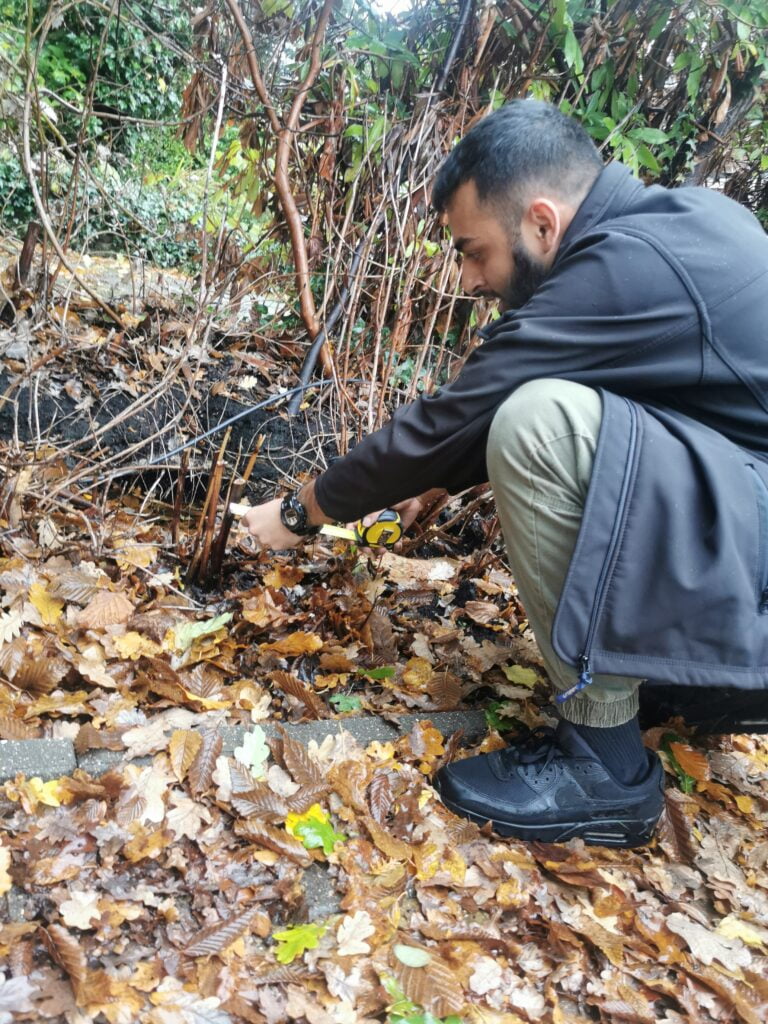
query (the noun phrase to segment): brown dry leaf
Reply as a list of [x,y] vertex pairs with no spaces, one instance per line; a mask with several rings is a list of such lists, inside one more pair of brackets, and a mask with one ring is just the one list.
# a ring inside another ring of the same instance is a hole
[[232,793],[230,800],[233,807],[239,815],[247,818],[253,815],[277,822],[284,821],[291,808],[284,798],[275,793],[265,785],[257,785],[245,792]]
[[481,625],[485,625],[499,618],[500,612],[498,607],[495,603],[488,601],[474,600],[470,600],[465,603],[463,611],[469,618]]
[[400,556],[388,550],[379,555],[379,571],[403,589],[432,589],[441,592],[448,590],[456,578],[461,567],[459,562],[450,558],[430,559],[421,559]]
[[289,694],[299,700],[304,706],[310,717],[316,720],[328,717],[328,709],[323,701],[308,685],[304,683],[296,676],[288,672],[280,670],[271,673],[269,679],[282,691]]
[[199,795],[209,789],[211,785],[213,772],[216,766],[216,761],[221,752],[223,743],[221,735],[217,730],[206,730],[202,735],[202,742],[191,764],[189,771],[189,782],[192,791],[195,795]]
[[90,629],[102,629],[108,626],[126,623],[132,616],[134,612],[134,606],[123,593],[103,590],[97,593],[83,610],[77,615],[77,623],[81,628]]
[[90,722],[82,724],[74,741],[75,752],[79,755],[90,749],[101,749],[120,750],[124,748],[124,744],[121,733],[115,730],[97,729]]
[[27,656],[27,643],[25,639],[18,637],[17,638],[3,644],[0,648],[0,673],[7,679],[12,680]]
[[429,961],[422,967],[410,967],[400,961],[395,954],[391,956],[390,961],[394,973],[408,998],[413,1002],[423,1007],[439,1017],[460,1013],[465,1004],[465,998],[454,968],[434,948],[426,951],[429,955]]
[[0,715],[0,739],[7,740],[27,740],[37,738],[40,734],[40,729],[13,716],[9,715]]
[[237,819],[234,827],[236,834],[288,858],[301,866],[306,867],[313,863],[313,859],[310,854],[298,840],[287,834],[284,830],[275,828],[262,822],[251,819]]
[[172,733],[169,745],[169,754],[171,766],[178,781],[183,781],[202,744],[202,738],[199,732],[192,730],[176,730]]
[[193,840],[197,838],[203,826],[211,824],[211,814],[205,806],[192,800],[185,794],[177,790],[170,790],[170,802],[172,806],[168,809],[165,820],[166,824],[171,830],[177,840],[183,836]]
[[310,756],[304,744],[290,736],[285,730],[281,730],[282,746],[282,759],[287,769],[296,783],[303,786],[316,786],[324,783],[322,772],[316,763]]
[[37,695],[50,693],[54,689],[69,670],[69,666],[63,659],[42,657],[27,658],[13,677],[13,683],[23,691]]
[[261,593],[244,601],[242,605],[242,616],[243,620],[261,629],[271,626],[274,627],[282,625],[292,617],[276,604],[275,600],[269,591],[265,590]]
[[450,710],[456,708],[461,702],[463,694],[460,679],[456,676],[447,671],[441,671],[433,674],[427,685],[427,690],[436,707],[442,710]]
[[186,955],[194,957],[205,956],[221,952],[229,946],[255,923],[257,934],[264,938],[271,932],[271,923],[269,918],[257,904],[225,920],[210,926],[197,933],[183,950]]
[[303,655],[313,654],[321,649],[323,645],[323,641],[318,635],[311,632],[296,631],[272,643],[264,643],[259,645],[262,650],[269,650],[286,657],[295,657]]
[[162,822],[166,812],[164,797],[171,781],[169,775],[156,764],[143,768],[130,764],[125,767],[124,773],[129,785],[128,789],[121,795],[116,812],[117,821],[124,826],[134,821],[156,823]]
[[393,804],[394,796],[390,779],[386,772],[379,771],[375,773],[368,789],[368,796],[372,816],[379,824],[383,824]]
[[61,925],[54,923],[40,929],[40,934],[44,945],[53,959],[69,977],[72,984],[76,1000],[80,1003],[86,998],[86,984],[88,973],[86,955],[77,940]]
[[276,565],[274,568],[266,572],[263,577],[263,581],[265,585],[277,589],[292,587],[301,582],[304,576],[304,571],[297,566],[287,565]]
[[410,860],[413,850],[411,846],[401,840],[394,837],[371,817],[367,816],[363,820],[366,827],[375,845],[388,857],[400,861]]
[[668,789],[664,793],[665,805],[663,814],[659,824],[658,835],[660,843],[672,859],[681,863],[693,863],[698,851],[698,845],[693,834],[693,822],[697,809],[695,803],[678,790]]
[[675,742],[670,742],[670,748],[676,760],[684,772],[699,782],[704,782],[710,779],[710,769],[708,759],[704,752],[693,748],[686,744]]

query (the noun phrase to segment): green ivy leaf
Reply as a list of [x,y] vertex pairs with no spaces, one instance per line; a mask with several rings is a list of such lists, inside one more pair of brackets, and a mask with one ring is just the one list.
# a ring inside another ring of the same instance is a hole
[[275,958],[282,964],[288,964],[301,955],[307,950],[316,948],[328,926],[324,924],[304,924],[291,927],[280,932],[274,932],[272,937],[279,943]]
[[361,710],[361,701],[359,697],[353,695],[343,694],[336,694],[329,698],[329,702],[335,706],[338,711],[343,712],[349,712]]

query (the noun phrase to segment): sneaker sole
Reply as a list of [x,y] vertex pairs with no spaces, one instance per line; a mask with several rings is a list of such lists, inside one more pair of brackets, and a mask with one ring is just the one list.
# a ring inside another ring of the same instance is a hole
[[625,821],[618,819],[608,819],[589,822],[561,823],[546,826],[513,824],[496,818],[489,818],[466,809],[441,796],[441,802],[451,811],[480,825],[491,822],[495,832],[503,837],[520,839],[531,842],[562,843],[574,838],[581,838],[586,844],[612,847],[633,848],[646,845],[652,840],[659,817],[655,816],[644,820]]

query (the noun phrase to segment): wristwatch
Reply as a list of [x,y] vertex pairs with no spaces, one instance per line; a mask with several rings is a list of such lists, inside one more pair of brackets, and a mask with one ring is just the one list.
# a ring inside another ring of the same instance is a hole
[[294,534],[308,536],[317,533],[318,527],[310,525],[307,518],[307,511],[295,493],[289,493],[283,497],[280,507],[280,516],[283,526]]

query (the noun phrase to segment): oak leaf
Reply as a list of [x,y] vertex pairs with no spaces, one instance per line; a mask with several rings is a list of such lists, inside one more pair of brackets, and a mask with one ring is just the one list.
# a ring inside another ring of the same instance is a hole
[[369,914],[362,909],[344,917],[337,930],[338,947],[337,952],[339,956],[352,956],[370,953],[371,947],[365,940],[375,934],[375,927],[372,922]]
[[67,927],[85,930],[91,929],[101,916],[101,910],[97,907],[101,896],[96,890],[75,890],[69,899],[60,904],[59,909],[63,920]]

